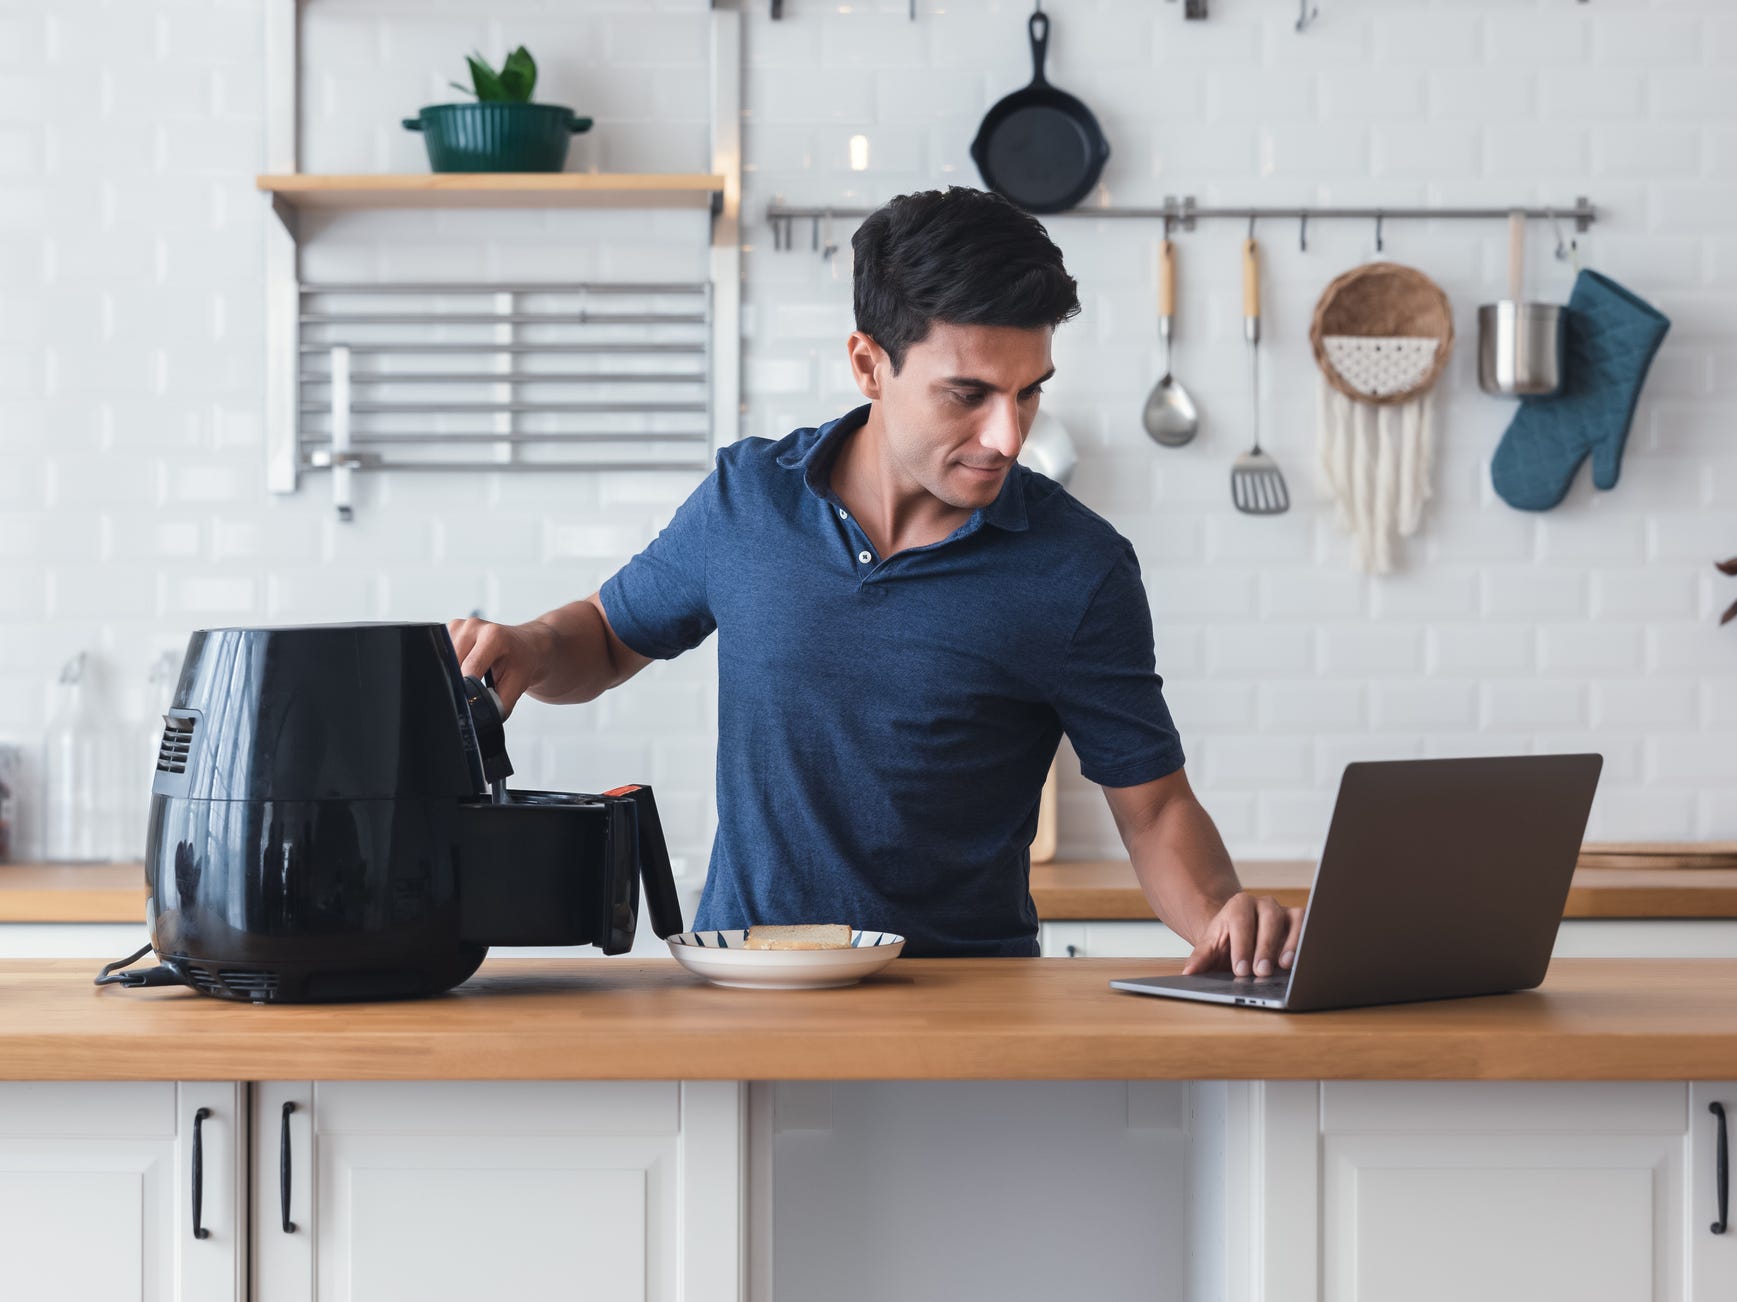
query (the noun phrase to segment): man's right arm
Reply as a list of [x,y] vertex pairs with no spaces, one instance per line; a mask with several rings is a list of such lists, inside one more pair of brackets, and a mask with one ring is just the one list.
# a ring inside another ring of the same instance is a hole
[[480,678],[485,670],[492,669],[504,709],[509,713],[523,694],[555,704],[587,702],[632,677],[652,661],[621,642],[610,625],[597,592],[587,598],[570,603],[522,625],[501,625],[475,618],[452,619],[448,625],[463,675]]

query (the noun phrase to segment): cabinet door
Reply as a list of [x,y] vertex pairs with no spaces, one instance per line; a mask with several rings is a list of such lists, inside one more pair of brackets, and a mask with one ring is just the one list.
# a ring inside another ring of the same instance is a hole
[[[0,958],[87,958],[92,955],[103,956],[90,965],[93,978],[102,963],[130,954],[149,940],[149,931],[140,923],[0,923]],[[141,896],[140,911],[142,916],[143,901]]]
[[1046,957],[1187,958],[1194,948],[1189,942],[1160,922],[1154,921],[1110,921],[1045,923],[1040,925],[1040,951]]
[[[364,1302],[386,1297],[416,1298],[418,1302],[474,1302],[479,1296],[655,1302],[737,1297],[742,1268],[740,1186],[742,1104],[737,1083],[615,1082],[278,1082],[255,1087],[255,1297],[261,1302]],[[286,1146],[291,1164],[287,1204],[280,1169]]]
[[1591,1302],[1684,1298],[1687,1089],[1683,1083],[1457,1082],[1328,1082],[1321,1083],[1321,1260],[1323,1296],[1338,1302],[1372,1302],[1399,1297],[1415,1302],[1529,1302],[1549,1296]]
[[[242,1296],[245,1231],[243,1088],[233,1083],[115,1082],[0,1083],[0,1268],[5,1274],[4,1295],[67,1302],[239,1302]],[[196,1237],[193,1200],[196,1174],[200,1202]]]
[[[1728,1302],[1737,1296],[1737,1224],[1731,1224],[1731,1146],[1737,1143],[1737,1082],[1690,1082],[1689,1091],[1687,1230],[1690,1279],[1689,1297],[1695,1302]],[[1717,1102],[1725,1113],[1726,1171],[1719,1171],[1720,1121],[1709,1105]],[[1719,1230],[1721,1193],[1725,1196],[1725,1222]]]

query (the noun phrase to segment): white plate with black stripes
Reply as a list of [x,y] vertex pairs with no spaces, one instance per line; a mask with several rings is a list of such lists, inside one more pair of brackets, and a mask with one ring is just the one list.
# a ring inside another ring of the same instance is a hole
[[720,987],[756,989],[824,989],[850,986],[886,966],[901,953],[905,937],[892,933],[852,930],[852,947],[826,950],[747,950],[745,930],[683,932],[666,938],[672,955],[684,966]]

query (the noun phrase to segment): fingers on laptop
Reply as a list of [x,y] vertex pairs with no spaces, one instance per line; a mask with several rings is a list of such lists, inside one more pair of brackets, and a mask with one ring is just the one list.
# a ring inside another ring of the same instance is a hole
[[[1290,923],[1288,911],[1271,896],[1254,897],[1255,931],[1252,959],[1252,975],[1260,977],[1272,976],[1282,945],[1289,935]],[[1250,968],[1233,956],[1233,970],[1242,975],[1251,974]]]
[[1288,969],[1293,960],[1297,935],[1301,928],[1302,909],[1282,906],[1271,896],[1254,896],[1242,891],[1228,900],[1194,948],[1183,969],[1185,975],[1226,966],[1236,975],[1271,976],[1276,967]]

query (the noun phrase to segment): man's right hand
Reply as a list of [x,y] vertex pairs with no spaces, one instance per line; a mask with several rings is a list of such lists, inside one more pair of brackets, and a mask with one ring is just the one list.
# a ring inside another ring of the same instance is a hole
[[449,620],[448,629],[464,676],[480,679],[492,668],[503,717],[509,716],[523,694],[547,676],[553,666],[557,639],[556,630],[539,620],[520,625],[503,625],[472,617]]

